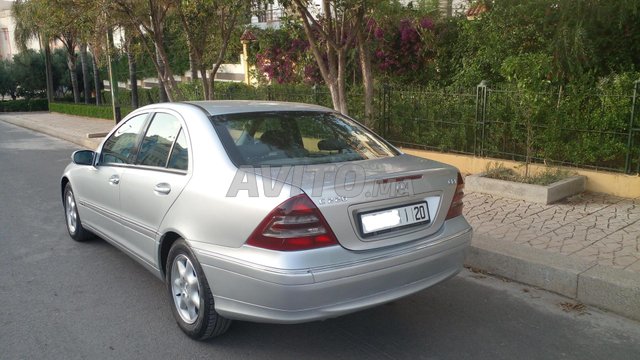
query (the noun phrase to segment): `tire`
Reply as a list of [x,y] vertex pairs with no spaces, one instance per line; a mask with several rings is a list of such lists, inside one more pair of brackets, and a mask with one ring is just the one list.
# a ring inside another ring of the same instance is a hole
[[231,324],[231,320],[224,318],[215,311],[214,299],[207,280],[199,263],[184,239],[178,239],[172,246],[167,257],[166,270],[166,285],[173,315],[182,331],[190,337],[197,340],[203,340],[219,336],[225,333]]
[[63,197],[63,205],[65,212],[65,222],[69,234],[72,239],[79,242],[83,242],[92,238],[92,234],[90,232],[83,228],[77,207],[73,190],[70,183],[67,183],[64,190]]

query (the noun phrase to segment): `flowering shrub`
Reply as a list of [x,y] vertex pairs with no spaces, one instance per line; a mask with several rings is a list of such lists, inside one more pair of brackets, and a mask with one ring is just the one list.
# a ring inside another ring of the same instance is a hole
[[264,30],[257,36],[259,40],[255,54],[255,63],[258,77],[261,82],[268,83],[274,82],[280,84],[304,83],[311,84],[321,83],[321,77],[317,66],[311,54],[310,46],[303,33],[297,30],[296,25],[288,24],[281,29],[275,30]]
[[373,59],[374,66],[388,79],[392,78],[404,82],[417,82],[424,81],[433,68],[435,55],[434,46],[436,27],[435,22],[428,17],[414,19],[406,18],[394,22],[380,23],[372,19],[367,22],[367,28],[375,48]]

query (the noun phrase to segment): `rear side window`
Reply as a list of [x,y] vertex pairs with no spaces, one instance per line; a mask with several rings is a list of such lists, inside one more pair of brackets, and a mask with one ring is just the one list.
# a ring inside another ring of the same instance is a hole
[[212,121],[230,157],[238,166],[247,165],[252,166],[271,165],[275,166],[300,165],[353,161],[388,157],[398,155],[397,150],[363,127],[347,118],[335,113],[323,112],[297,112],[244,113],[212,117]]
[[102,163],[125,164],[131,164],[133,161],[133,154],[138,138],[143,130],[143,126],[147,117],[147,113],[133,117],[124,123],[106,140],[102,150],[101,161]]
[[188,146],[185,135],[184,130],[181,130],[173,147],[167,166],[169,168],[179,170],[188,170]]
[[181,129],[181,125],[178,119],[172,115],[163,113],[156,113],[146,132],[139,150],[136,164],[155,167],[166,167],[169,155]]

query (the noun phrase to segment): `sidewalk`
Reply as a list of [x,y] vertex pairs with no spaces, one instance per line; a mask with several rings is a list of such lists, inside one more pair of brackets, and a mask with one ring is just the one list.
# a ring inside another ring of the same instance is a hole
[[465,195],[465,216],[474,228],[472,247],[466,259],[467,266],[556,292],[579,301],[621,314],[640,321],[640,198],[629,199],[596,193],[583,193],[551,205],[542,205],[477,193],[470,193]]
[[[543,205],[478,193],[467,193],[465,197],[465,216],[475,229],[471,248],[465,263],[472,268],[559,293],[583,303],[593,305],[640,321],[640,198],[629,199],[594,193],[585,193],[551,205]],[[99,144],[102,138],[88,138],[87,134],[106,133],[114,126],[112,121],[72,116],[47,112],[41,113],[0,113],[0,120],[60,138],[94,150]]]
[[90,138],[88,134],[103,134],[108,132],[114,127],[114,121],[101,119],[46,112],[26,112],[24,113],[0,113],[0,121],[4,121],[16,125],[43,133],[71,142],[88,149],[96,149],[102,140],[102,137]]

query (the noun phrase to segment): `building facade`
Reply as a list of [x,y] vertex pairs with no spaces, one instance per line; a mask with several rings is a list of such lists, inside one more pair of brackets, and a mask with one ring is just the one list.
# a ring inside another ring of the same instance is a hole
[[[0,60],[11,60],[14,56],[20,52],[15,40],[15,21],[12,15],[11,8],[14,1],[0,0]],[[28,44],[28,48],[36,50],[40,49],[39,43],[37,39],[31,39]]]

